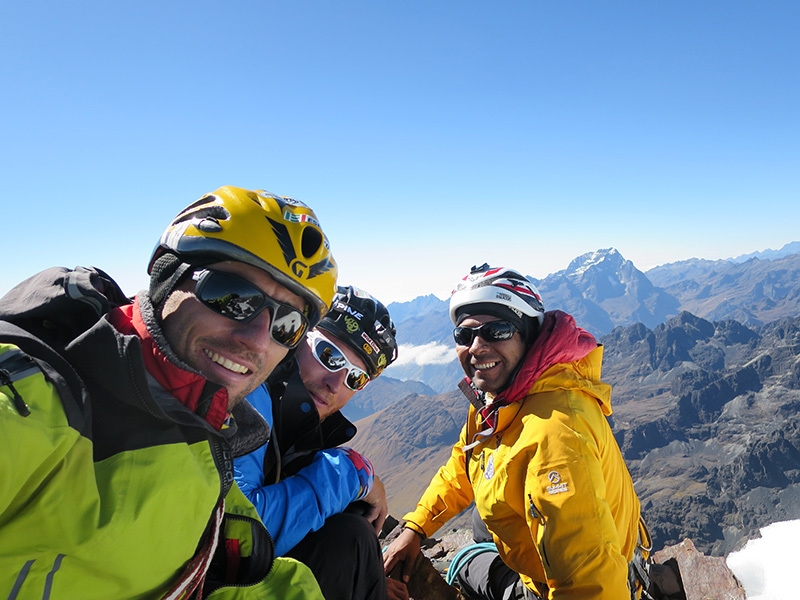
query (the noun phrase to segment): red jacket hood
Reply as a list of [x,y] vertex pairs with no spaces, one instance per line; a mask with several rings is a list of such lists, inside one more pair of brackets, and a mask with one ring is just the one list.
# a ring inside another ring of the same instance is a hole
[[598,346],[596,339],[591,333],[577,326],[573,317],[565,312],[557,310],[546,312],[536,340],[528,351],[522,365],[510,386],[497,396],[507,403],[518,401],[524,397],[533,384],[544,371],[556,364],[573,362],[582,359]]

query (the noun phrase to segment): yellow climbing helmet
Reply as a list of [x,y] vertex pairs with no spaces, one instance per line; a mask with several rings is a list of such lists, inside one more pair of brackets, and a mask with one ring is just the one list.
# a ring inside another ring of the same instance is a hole
[[176,255],[182,260],[190,263],[210,257],[247,263],[264,270],[278,282],[307,301],[310,309],[309,320],[313,327],[330,308],[337,286],[338,267],[330,251],[329,243],[312,209],[300,201],[261,190],[253,191],[231,186],[224,186],[204,196],[178,214],[163,233],[152,255],[148,268],[149,275],[157,259],[168,251]]

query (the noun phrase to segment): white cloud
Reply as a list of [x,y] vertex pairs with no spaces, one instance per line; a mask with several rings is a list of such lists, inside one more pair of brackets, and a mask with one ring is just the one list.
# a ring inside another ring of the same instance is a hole
[[432,342],[424,345],[417,346],[401,344],[398,349],[398,358],[391,366],[398,366],[415,364],[421,366],[435,364],[446,364],[451,362],[455,357],[454,349],[436,342]]

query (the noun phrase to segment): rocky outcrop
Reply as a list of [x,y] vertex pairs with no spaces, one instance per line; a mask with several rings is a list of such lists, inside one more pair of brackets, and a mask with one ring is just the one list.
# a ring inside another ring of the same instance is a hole
[[[728,567],[724,558],[706,556],[697,550],[692,541],[687,538],[678,544],[664,548],[653,554],[649,574],[651,595],[661,600],[746,600],[744,588]],[[473,543],[470,529],[448,529],[441,537],[425,539],[422,543],[422,552],[415,561],[407,586],[411,600],[465,600],[459,590],[445,582],[446,571],[460,549]],[[389,515],[381,534],[381,543],[384,548],[395,539],[402,529],[397,520]],[[400,580],[400,568],[389,574]]]
[[[446,583],[444,576],[450,563],[457,553],[459,549],[471,543],[469,530],[464,529],[460,535],[460,539],[455,537],[437,539],[431,538],[422,541],[422,552],[417,557],[411,570],[410,578],[406,585],[411,600],[465,600],[463,596],[458,589]],[[381,535],[381,544],[384,548],[393,541],[402,530],[397,520],[390,515],[385,522]],[[401,571],[402,565],[398,564],[388,576],[402,581]]]
[[744,588],[727,566],[724,558],[705,556],[697,550],[690,539],[685,539],[679,544],[665,548],[655,553],[653,559],[655,564],[651,571],[651,579],[664,597],[671,598],[681,598],[680,593],[675,587],[681,586],[686,600],[747,600]]

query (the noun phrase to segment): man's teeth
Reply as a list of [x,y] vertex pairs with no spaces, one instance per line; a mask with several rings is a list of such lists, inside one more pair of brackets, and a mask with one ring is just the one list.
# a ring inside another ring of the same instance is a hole
[[213,361],[227,369],[237,373],[244,374],[248,372],[247,368],[239,364],[235,363],[228,359],[220,356],[216,353],[208,350],[204,350],[207,356]]
[[474,368],[477,370],[484,370],[489,369],[497,365],[499,363],[495,362],[489,362],[491,363],[476,364]]

